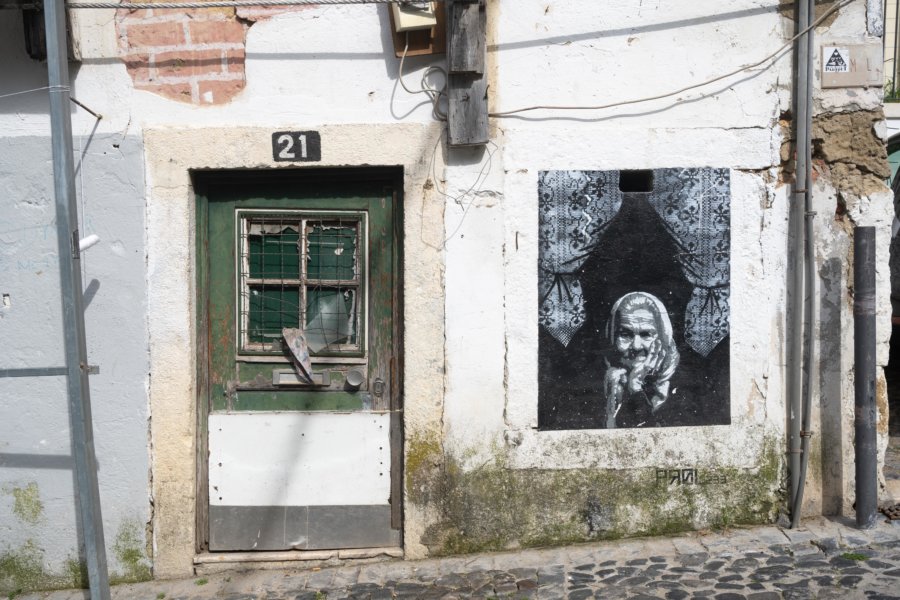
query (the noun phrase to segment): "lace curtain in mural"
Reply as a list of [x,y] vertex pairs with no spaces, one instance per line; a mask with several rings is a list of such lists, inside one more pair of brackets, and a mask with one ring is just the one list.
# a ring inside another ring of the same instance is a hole
[[730,302],[730,176],[728,169],[689,168],[685,169],[659,169],[654,171],[654,190],[649,197],[650,203],[660,217],[679,248],[677,258],[685,276],[694,287],[686,309],[684,338],[687,344],[702,356],[706,356],[729,334]]
[[539,174],[539,238],[541,246],[539,261],[539,324],[564,346],[568,345],[574,335],[584,324],[586,315],[581,283],[575,275],[596,247],[602,233],[621,207],[622,194],[619,190],[619,171],[546,171]]

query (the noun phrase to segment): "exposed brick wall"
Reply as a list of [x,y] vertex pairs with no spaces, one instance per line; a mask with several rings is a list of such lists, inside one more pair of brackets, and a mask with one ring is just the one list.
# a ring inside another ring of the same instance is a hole
[[247,31],[254,21],[282,13],[305,9],[310,7],[280,7],[267,9],[253,9],[236,14],[234,8],[117,10],[116,25],[122,59],[137,89],[146,90],[170,99],[197,105],[209,105],[227,103],[245,88],[245,41]]
[[118,10],[117,31],[123,60],[136,88],[149,91],[171,99],[199,105],[220,104],[229,101],[245,87],[244,59],[246,25],[237,20],[233,9],[173,9],[169,10],[147,9],[143,10]]

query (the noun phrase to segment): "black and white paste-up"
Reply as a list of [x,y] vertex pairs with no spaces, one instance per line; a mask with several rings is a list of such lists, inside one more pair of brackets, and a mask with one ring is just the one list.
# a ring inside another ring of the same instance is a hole
[[[539,325],[539,428],[546,429],[609,428],[728,424],[730,420],[729,386],[730,278],[730,171],[716,168],[669,168],[639,173],[650,183],[641,190],[629,189],[620,171],[547,171],[539,173],[539,255],[538,259]],[[645,355],[630,368],[620,348],[630,334],[633,351]],[[640,335],[648,333],[654,342],[643,349]],[[634,332],[638,325],[655,331]],[[621,328],[623,319],[631,330]]]

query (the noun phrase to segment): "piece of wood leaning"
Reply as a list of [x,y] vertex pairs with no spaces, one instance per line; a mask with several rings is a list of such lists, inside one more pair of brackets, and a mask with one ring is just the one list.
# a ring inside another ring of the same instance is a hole
[[456,0],[450,3],[449,28],[449,40],[448,69],[449,73],[472,73],[483,74],[485,70],[486,7],[483,0],[471,2]]
[[449,145],[454,146],[484,145],[489,141],[488,120],[487,77],[483,75],[454,74],[449,76],[448,89],[448,101],[449,107],[448,124]]

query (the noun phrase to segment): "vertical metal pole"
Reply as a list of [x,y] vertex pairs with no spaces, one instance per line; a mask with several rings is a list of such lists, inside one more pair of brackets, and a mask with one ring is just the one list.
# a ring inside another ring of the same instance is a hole
[[67,386],[78,497],[86,555],[91,596],[95,600],[109,600],[110,595],[93,437],[84,318],[83,291],[81,273],[71,125],[64,0],[44,0],[48,66],[52,151],[61,291],[67,375]]
[[[801,174],[798,168],[797,181],[803,180],[803,187],[806,191],[804,197],[804,224],[805,306],[804,313],[806,348],[804,356],[804,375],[803,396],[801,409],[800,448],[800,465],[799,486],[795,498],[796,509],[792,511],[792,527],[796,527],[799,523],[804,493],[809,456],[809,445],[811,434],[811,408],[815,372],[815,338],[817,326],[816,311],[816,279],[817,275],[815,249],[815,214],[812,203],[811,138],[813,105],[814,43],[814,29],[805,35],[807,61],[805,87],[802,98],[806,105],[802,140],[798,139],[798,144],[804,155],[805,171]],[[807,0],[809,20],[814,17],[814,0]]]
[[856,523],[859,528],[869,528],[875,525],[877,506],[876,406],[875,401],[876,366],[875,280],[875,227],[856,227],[854,237],[854,351],[855,373],[855,443],[856,487]]
[[[801,430],[803,382],[804,267],[805,229],[804,214],[806,207],[808,161],[809,155],[807,145],[810,107],[807,97],[809,86],[809,46],[807,33],[796,40],[796,79],[794,89],[794,103],[796,114],[796,172],[791,207],[790,222],[793,238],[790,250],[790,314],[787,375],[787,388],[789,404],[789,434],[788,455],[789,461],[791,526],[796,527],[800,520],[800,503],[802,495],[801,460]],[[801,31],[809,26],[811,19],[808,0],[798,0],[796,4],[797,14],[797,31]]]

